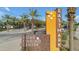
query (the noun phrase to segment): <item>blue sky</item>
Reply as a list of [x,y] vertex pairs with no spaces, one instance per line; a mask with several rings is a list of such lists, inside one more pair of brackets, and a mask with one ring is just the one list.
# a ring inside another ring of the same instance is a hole
[[[10,8],[6,7],[0,7],[0,18],[1,20],[1,16],[6,15],[4,14],[8,14],[18,17],[23,14],[28,14],[29,13],[29,9],[37,9],[39,11],[37,12],[41,14],[41,18],[40,16],[39,19],[44,20],[45,20],[45,13],[48,9],[49,10],[51,11],[56,9],[58,7],[54,8],[56,7],[8,7]],[[62,18],[63,20],[67,20],[67,18],[65,16],[67,13],[66,9],[68,8],[65,7],[61,7],[62,9]],[[77,8],[76,13],[76,18],[75,18],[78,23],[79,21],[79,8]]]

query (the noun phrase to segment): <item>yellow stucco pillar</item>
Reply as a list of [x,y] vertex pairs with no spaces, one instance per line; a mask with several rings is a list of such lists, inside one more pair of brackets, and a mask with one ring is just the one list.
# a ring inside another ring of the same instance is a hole
[[47,11],[46,14],[46,34],[49,34],[50,36],[50,51],[58,51],[60,49],[56,46],[57,42],[57,31],[56,33],[57,28],[56,23],[57,25],[57,12],[55,11]]

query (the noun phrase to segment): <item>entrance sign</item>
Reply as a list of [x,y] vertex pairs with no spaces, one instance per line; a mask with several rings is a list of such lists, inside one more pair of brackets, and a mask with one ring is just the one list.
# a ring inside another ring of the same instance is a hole
[[[61,16],[61,9],[56,9],[57,15],[57,25],[56,23],[57,27],[57,47],[60,48],[61,46],[61,42],[62,36],[61,33],[62,35],[61,29],[62,31],[61,26],[61,21],[62,23]],[[58,32],[58,30],[59,30],[59,31]]]
[[50,36],[50,51],[58,51],[60,49],[61,45],[61,9],[57,9],[53,11],[47,11],[46,14],[46,34],[49,34]]
[[50,51],[50,40],[49,35],[44,34],[40,35],[36,35],[32,34],[33,35],[29,34],[23,34],[22,39],[22,50],[25,51]]
[[[41,43],[41,39],[40,38],[33,35],[34,36],[31,36],[27,38],[25,39],[27,39],[26,42],[26,47],[30,46],[29,47],[33,46],[31,47],[35,46],[36,47],[40,45]],[[31,38],[30,39],[30,37],[31,37]]]

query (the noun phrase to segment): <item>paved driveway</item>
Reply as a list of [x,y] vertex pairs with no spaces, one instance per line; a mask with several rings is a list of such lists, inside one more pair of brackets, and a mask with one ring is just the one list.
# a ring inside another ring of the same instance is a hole
[[10,35],[6,34],[8,35],[0,36],[0,51],[19,51],[21,47],[20,45],[21,41],[21,35],[17,34],[19,35],[13,34],[15,35]]

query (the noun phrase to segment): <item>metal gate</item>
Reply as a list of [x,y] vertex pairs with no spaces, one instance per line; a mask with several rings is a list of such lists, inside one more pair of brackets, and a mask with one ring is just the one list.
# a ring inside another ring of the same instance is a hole
[[30,33],[31,34],[26,34],[26,33],[22,35],[22,39],[21,44],[22,42],[21,49],[23,51],[49,51],[50,49],[50,40],[49,35],[43,34],[39,35],[35,35]]

